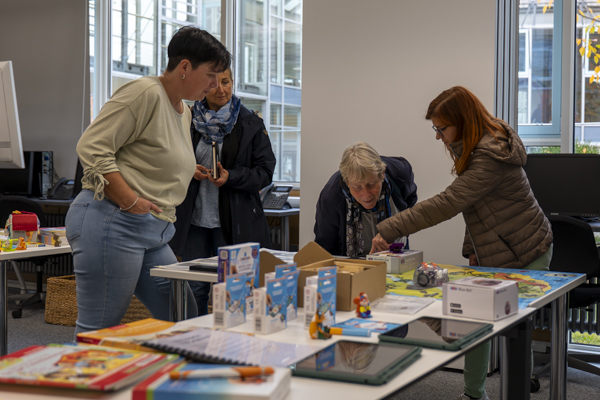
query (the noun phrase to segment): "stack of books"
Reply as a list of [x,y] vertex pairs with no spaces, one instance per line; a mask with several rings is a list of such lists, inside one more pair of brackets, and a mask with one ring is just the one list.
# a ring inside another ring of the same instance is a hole
[[43,244],[50,245],[55,245],[55,234],[58,235],[59,239],[63,244],[67,244],[66,233],[66,227],[47,227],[45,228],[39,228],[38,241]]

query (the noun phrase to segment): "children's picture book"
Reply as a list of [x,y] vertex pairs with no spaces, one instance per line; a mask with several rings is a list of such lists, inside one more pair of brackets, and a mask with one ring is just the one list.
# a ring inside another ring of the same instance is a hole
[[345,328],[350,328],[353,330],[355,330],[378,333],[383,333],[401,326],[401,324],[369,320],[361,318],[353,318],[346,321],[337,323],[332,327]]
[[132,400],[170,400],[174,399],[181,400],[221,400],[225,399],[248,400],[282,400],[290,390],[291,380],[291,368],[274,368],[274,374],[267,376],[259,376],[243,378],[215,378],[171,380],[168,375],[172,371],[204,370],[224,367],[223,365],[199,364],[191,363],[189,364],[169,364],[136,386],[133,390]]
[[32,346],[7,355],[0,358],[0,383],[84,389],[102,391],[114,391],[145,378],[166,364],[179,358],[178,355],[141,352],[106,348],[95,346],[53,344]]
[[77,342],[82,343],[134,350],[157,352],[157,350],[141,345],[142,341],[163,337],[167,337],[176,335],[190,331],[199,328],[192,325],[159,320],[151,318],[147,318],[142,320],[94,331],[90,331],[77,334]]
[[284,367],[291,365],[318,350],[317,346],[276,342],[242,333],[204,328],[200,328],[177,336],[155,339],[143,342],[143,345],[169,353],[175,353],[188,357],[197,362],[205,363]]

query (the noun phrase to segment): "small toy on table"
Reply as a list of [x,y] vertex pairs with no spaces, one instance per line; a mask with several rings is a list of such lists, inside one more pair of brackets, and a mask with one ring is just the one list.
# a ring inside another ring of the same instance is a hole
[[393,253],[397,253],[400,254],[404,252],[403,249],[405,245],[404,243],[391,243],[389,247],[389,251]]
[[17,246],[16,246],[15,250],[26,250],[27,248],[27,244],[26,246],[25,240],[23,237],[19,237]]
[[60,239],[60,235],[59,237],[58,233],[54,233],[52,239],[53,242],[55,247],[60,247],[62,245],[62,241]]
[[[325,313],[322,307],[317,307],[317,310],[312,321],[311,322],[309,328],[309,333],[312,339],[328,339],[332,337],[332,334],[329,332],[330,328],[324,323],[326,318]],[[319,294],[316,295],[319,297]]]
[[360,318],[372,318],[370,305],[370,301],[369,301],[366,293],[362,292],[358,296],[354,298],[353,302],[357,305],[356,312],[356,316]]
[[423,262],[417,269],[416,267],[413,277],[413,284],[428,288],[433,287],[437,287],[441,286],[445,282],[449,282],[448,270],[440,268],[439,266],[434,263],[427,263]]

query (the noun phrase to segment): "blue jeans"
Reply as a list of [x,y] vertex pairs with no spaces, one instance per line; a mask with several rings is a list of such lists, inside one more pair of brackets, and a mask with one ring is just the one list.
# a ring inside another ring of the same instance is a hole
[[[75,334],[82,332],[118,325],[125,314],[134,294],[149,310],[156,319],[169,320],[170,282],[163,278],[151,277],[149,272],[152,267],[178,262],[167,243],[173,236],[175,229],[172,223],[158,219],[150,214],[132,214],[125,211],[120,211],[118,206],[106,198],[101,201],[93,200],[94,192],[84,189],[70,205],[66,218],[66,228],[67,238],[72,248],[78,308],[78,316]],[[188,317],[197,316],[197,309],[191,305],[188,309]]]
[[[187,261],[199,258],[206,258],[216,256],[218,247],[226,245],[221,228],[207,228],[190,225],[185,246],[182,253],[182,261]],[[198,310],[198,315],[204,315],[208,313],[208,302],[210,290],[210,283],[197,281],[188,281],[194,296]]]

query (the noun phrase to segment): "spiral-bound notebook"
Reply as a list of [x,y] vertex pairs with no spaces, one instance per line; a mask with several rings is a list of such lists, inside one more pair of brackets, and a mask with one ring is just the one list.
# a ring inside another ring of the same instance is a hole
[[278,366],[285,367],[293,364],[320,350],[314,346],[276,342],[237,332],[222,331],[205,328],[200,328],[175,336],[158,338],[142,342],[143,345],[168,353],[175,353],[189,358],[195,361],[205,363],[217,363],[262,366]]

